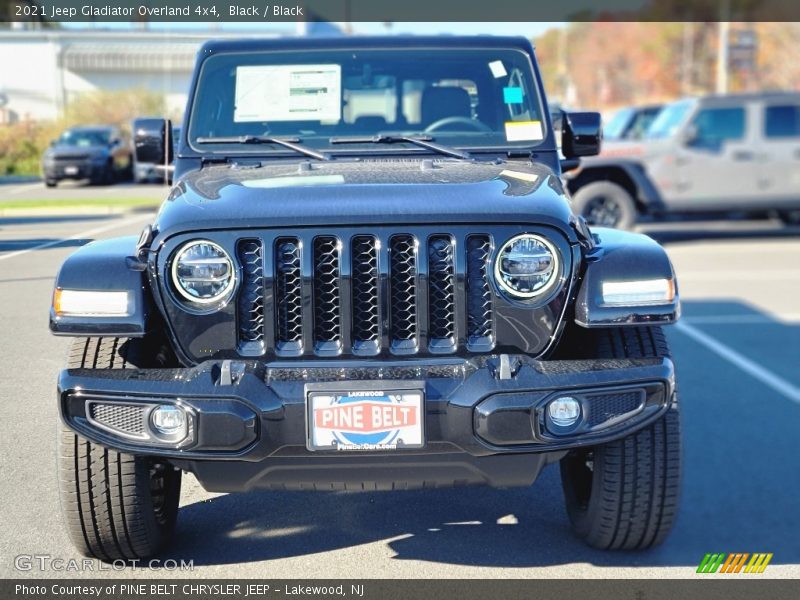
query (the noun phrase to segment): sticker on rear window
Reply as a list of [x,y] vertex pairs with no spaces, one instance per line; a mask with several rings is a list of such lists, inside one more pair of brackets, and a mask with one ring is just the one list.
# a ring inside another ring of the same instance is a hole
[[314,121],[337,122],[341,119],[341,66],[337,64],[315,65],[276,65],[238,66],[236,72],[234,122],[279,121]]
[[504,87],[503,90],[504,104],[519,104],[523,103],[523,92],[521,87]]
[[505,122],[505,131],[507,141],[537,141],[543,139],[543,133],[541,121],[513,121]]
[[501,60],[497,60],[489,63],[488,65],[494,78],[500,78],[506,76],[507,72]]

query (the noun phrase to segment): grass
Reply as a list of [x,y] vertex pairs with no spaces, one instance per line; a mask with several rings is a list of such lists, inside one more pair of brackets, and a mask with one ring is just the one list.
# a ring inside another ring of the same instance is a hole
[[76,198],[72,199],[34,199],[0,200],[0,209],[24,209],[88,207],[101,208],[117,208],[156,207],[161,204],[162,199],[154,198],[126,198],[112,199]]

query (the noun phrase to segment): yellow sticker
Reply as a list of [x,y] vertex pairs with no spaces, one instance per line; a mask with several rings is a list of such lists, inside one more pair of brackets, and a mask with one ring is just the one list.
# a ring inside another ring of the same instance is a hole
[[541,121],[519,121],[505,122],[505,131],[507,141],[535,141],[543,139],[543,131]]

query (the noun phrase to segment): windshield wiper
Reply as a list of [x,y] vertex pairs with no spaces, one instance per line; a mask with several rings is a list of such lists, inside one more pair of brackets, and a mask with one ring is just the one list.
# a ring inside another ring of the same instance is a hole
[[282,138],[266,136],[246,135],[241,136],[215,137],[200,137],[195,140],[197,144],[275,144],[294,151],[309,157],[321,160],[331,160],[329,155],[298,144],[301,140],[298,138]]
[[387,135],[378,134],[373,136],[358,136],[334,137],[330,139],[330,144],[367,143],[380,144],[409,143],[432,151],[443,155],[467,160],[471,159],[471,155],[465,151],[435,143],[431,136],[421,136]]

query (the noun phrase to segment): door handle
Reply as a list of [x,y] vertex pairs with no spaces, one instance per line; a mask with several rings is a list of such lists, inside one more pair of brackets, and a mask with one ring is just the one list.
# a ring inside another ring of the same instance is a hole
[[754,160],[755,154],[751,151],[743,150],[739,150],[732,153],[732,159],[739,161],[749,161]]

